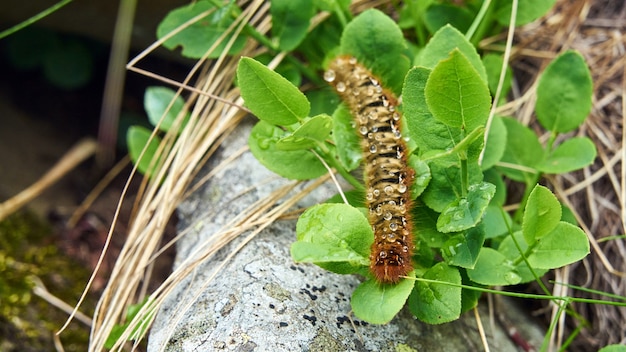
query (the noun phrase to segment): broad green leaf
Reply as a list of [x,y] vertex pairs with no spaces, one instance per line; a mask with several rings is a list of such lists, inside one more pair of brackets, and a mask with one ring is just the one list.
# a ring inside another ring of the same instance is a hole
[[[299,87],[302,83],[302,75],[299,69],[295,65],[290,62],[285,60],[279,63],[274,70],[278,74],[288,80],[293,86]],[[265,52],[264,54],[256,55],[253,59],[257,61],[266,66],[276,57],[269,52]]]
[[246,105],[259,119],[275,125],[290,125],[307,116],[310,110],[310,104],[302,92],[283,77],[251,58],[243,57],[240,61],[237,70],[237,76],[241,91],[241,95],[244,100]]
[[[445,158],[437,159],[429,163],[429,165],[432,177],[427,188],[424,191],[421,197],[425,204],[437,212],[441,212],[453,202],[457,201],[464,192],[462,191],[461,173],[457,156],[452,156]],[[482,182],[482,173],[477,163],[473,162],[468,162],[467,166],[468,174],[468,184],[477,184]]]
[[[157,29],[157,36],[160,40],[171,32],[176,30],[195,17],[204,14],[206,15],[165,41],[162,45],[171,50],[182,45],[182,55],[189,58],[201,58],[209,49],[214,47],[207,57],[212,58],[218,58],[226,48],[233,34],[227,33],[228,29],[233,23],[239,11],[234,2],[218,9],[210,0],[200,0],[173,10],[161,21]],[[226,53],[233,55],[242,50],[247,38],[243,36],[238,36]],[[214,44],[219,41],[218,45]]]
[[476,262],[480,250],[484,242],[485,236],[485,226],[477,226],[467,230],[462,233],[453,236],[445,242],[441,249],[441,253],[446,262],[450,265],[466,268],[473,268]]
[[332,128],[332,118],[324,113],[311,118],[305,119],[303,123],[291,134],[278,140],[276,146],[278,150],[287,150],[310,149],[323,142],[330,136],[330,132]]
[[369,265],[370,247],[374,238],[372,230],[365,216],[357,209],[349,205],[325,203],[314,206],[301,215],[296,226],[297,241],[291,246],[291,255],[295,261],[304,262],[311,262],[331,271],[341,273],[353,273]]
[[277,149],[276,142],[285,136],[285,131],[264,121],[259,121],[253,128],[250,135],[248,143],[252,153],[260,163],[270,170],[286,178],[291,179],[301,180],[317,178],[327,172],[327,170],[314,154],[307,150],[282,151]]
[[561,206],[557,199],[551,191],[545,187],[537,184],[530,194],[526,205],[523,217],[522,228],[527,243],[531,244],[547,235],[557,226],[561,218]]
[[494,168],[492,168],[484,171],[484,181],[488,182],[496,186],[496,191],[492,200],[491,204],[503,206],[505,204],[507,197],[507,187],[504,181],[502,175]]
[[424,279],[435,280],[440,281],[444,283],[434,283],[418,281],[409,297],[409,308],[414,315],[422,321],[431,324],[439,324],[449,322],[459,318],[461,311],[461,288],[446,284],[445,283],[461,284],[461,276],[457,268],[451,267],[443,263],[438,263],[428,270],[423,276]]
[[[114,346],[129,327],[131,322],[150,298],[146,297],[141,303],[130,305],[128,308],[126,316],[126,323],[114,326],[106,340],[105,345],[106,348],[110,349]],[[131,333],[129,340],[134,341],[140,338],[150,326],[149,322],[151,321],[156,310],[152,309],[146,316],[142,318],[143,322],[135,327]]]
[[471,25],[474,18],[474,15],[465,7],[456,6],[449,4],[435,4],[429,6],[424,15],[424,23],[429,32],[434,33],[441,28],[448,24],[462,32],[466,32]]
[[567,140],[555,148],[547,157],[544,161],[536,167],[541,171],[550,174],[565,173],[580,169],[584,167],[592,164],[596,156],[596,149],[594,144],[588,137],[576,137]]
[[437,229],[441,232],[445,233],[462,231],[473,227],[481,221],[484,212],[492,198],[495,192],[495,186],[485,182],[478,184],[473,184],[468,187],[467,196],[456,199],[442,210],[437,222]]
[[345,28],[341,38],[340,54],[349,54],[357,58],[359,62],[369,69],[384,83],[383,85],[398,94],[400,93],[404,77],[410,66],[408,59],[405,55],[406,43],[401,31],[395,22],[381,11],[375,9],[371,9],[363,12],[353,19]]
[[487,84],[487,75],[480,57],[475,48],[460,31],[450,25],[446,25],[436,32],[425,47],[415,59],[414,66],[423,66],[427,68],[432,69],[442,60],[449,58],[451,52],[456,49],[460,51],[468,60],[476,71],[484,83]]
[[339,9],[345,12],[349,12],[349,6],[351,2],[350,0],[314,0],[313,2],[318,9],[322,11],[326,11],[331,12],[336,11]]
[[507,140],[507,130],[501,118],[497,116],[494,116],[488,134],[487,142],[481,167],[484,170],[491,168],[503,157],[506,146]]
[[[548,12],[556,2],[556,0],[519,0],[515,25],[518,26],[529,23],[539,18]],[[500,1],[500,6],[496,11],[494,17],[498,22],[504,26],[508,26],[511,18],[512,0],[507,0],[505,1]]]
[[[43,27],[27,26],[3,39],[3,51],[11,66],[20,70],[31,70],[41,67],[44,63],[48,54],[55,51],[61,50],[61,34],[50,29],[44,29]],[[37,42],[37,46],[32,44]]]
[[512,220],[510,216],[507,212],[503,210],[501,206],[496,205],[492,202],[487,208],[484,215],[482,222],[485,229],[485,234],[486,238],[492,238],[504,235],[508,233],[509,229],[513,229],[513,224]]
[[544,159],[544,151],[540,143],[536,134],[531,130],[516,120],[511,118],[503,118],[502,120],[506,126],[508,139],[505,150],[501,160],[501,164],[498,164],[498,169],[502,171],[506,176],[516,181],[524,182],[535,181],[536,165]]
[[[185,103],[181,96],[176,96],[176,92],[170,88],[158,86],[148,87],[144,96],[144,106],[150,122],[153,126],[159,125],[159,129],[166,132],[169,131],[174,124],[178,116],[183,109]],[[186,112],[182,122],[179,126],[179,133],[185,127],[189,119],[189,114]],[[166,110],[174,98],[175,99],[170,109],[166,111]]]
[[449,58],[441,61],[435,67],[429,77],[424,92],[428,106],[434,117],[450,126],[463,128],[467,131],[471,131],[484,124],[488,116],[491,103],[491,98],[487,87],[465,56],[455,48]]
[[515,267],[509,259],[499,252],[489,247],[483,247],[480,252],[476,263],[473,269],[468,269],[467,272],[469,277],[472,281],[480,284],[489,286],[510,285],[514,285],[520,283],[521,279],[520,275],[516,272]]
[[[352,190],[348,191],[343,192],[347,200],[349,205],[358,208],[364,208],[365,206],[364,202],[366,197],[365,192],[361,190]],[[338,193],[333,196],[325,201],[325,203],[344,203],[343,197]]]
[[356,169],[360,165],[362,158],[361,143],[358,135],[353,126],[354,122],[354,118],[347,107],[343,104],[340,104],[333,114],[333,129],[332,134],[335,141],[337,154],[342,165],[349,171]]
[[[332,54],[338,52],[341,36],[344,26],[337,16],[331,16],[315,26],[311,31],[304,39],[297,49],[299,55],[307,59],[309,66],[312,70],[323,70],[323,64],[324,60],[334,55]],[[347,15],[351,12],[344,12]]]
[[517,231],[511,236],[505,237],[498,247],[498,252],[502,254],[505,258],[509,258],[514,265],[514,272],[519,276],[520,280],[519,284],[533,281],[537,278],[542,277],[549,269],[540,269],[535,267],[531,270],[523,259],[523,254],[527,252],[528,246],[521,231]]
[[[86,43],[76,39],[68,39],[58,41],[45,53],[42,65],[43,73],[47,80],[56,86],[66,90],[77,89],[86,85],[92,79],[94,72],[94,59],[93,50],[88,47]],[[41,41],[35,42],[28,42],[32,45],[40,45]]]
[[290,51],[296,48],[304,38],[306,36],[311,17],[314,15],[314,2],[311,0],[302,0],[298,1],[288,0],[272,0],[270,10],[272,17],[272,35],[278,39],[278,45],[280,50],[285,51]]
[[[479,300],[482,295],[482,292],[477,290],[467,289],[462,289],[461,302],[462,307],[461,308],[461,314],[465,313],[478,305]],[[470,280],[465,270],[460,270],[463,285],[478,287],[476,286],[482,286],[475,283]]]
[[591,111],[593,88],[593,84],[590,72],[583,57],[577,52],[569,51],[562,54],[549,64],[541,76],[537,90],[537,100],[535,108],[538,120],[544,128],[554,132],[564,133],[572,130],[581,125]]
[[626,352],[626,345],[612,344],[614,345],[608,345],[597,351],[599,352]]
[[413,169],[415,172],[413,183],[411,189],[411,199],[415,199],[422,194],[427,187],[432,177],[430,171],[428,164],[420,159],[416,155],[412,154],[409,158],[408,163],[409,167]]
[[[157,173],[157,168],[161,162],[158,159],[153,162],[153,158],[158,158],[157,151],[161,142],[161,138],[155,135],[151,140],[150,137],[153,131],[141,126],[130,126],[126,136],[129,154],[132,162],[137,165],[137,170],[141,173],[149,177]],[[142,156],[141,154],[144,148],[146,149]]]
[[[356,317],[373,324],[385,324],[392,320],[398,312],[402,309],[414,286],[415,281],[411,279],[403,279],[396,285],[380,284],[373,280],[369,280],[358,286],[352,294],[351,303],[352,309]],[[406,276],[415,277],[415,273],[411,272]]]
[[532,267],[544,269],[552,269],[573,263],[584,258],[590,252],[589,242],[585,233],[578,227],[565,222],[559,222],[552,232],[542,238],[541,239],[528,257],[528,261]]
[[434,150],[447,150],[455,146],[460,139],[461,133],[460,129],[448,126],[433,117],[428,107],[424,93],[425,86],[431,71],[423,67],[415,67],[408,72],[405,81],[402,94],[404,115],[406,119],[409,132],[409,137],[416,142],[420,154]]
[[[487,73],[488,80],[488,84],[491,94],[495,96],[500,76],[503,63],[503,59],[501,55],[495,54],[487,54],[483,56],[482,61]],[[504,101],[506,101],[506,97],[512,85],[512,76],[513,74],[511,68],[507,65],[504,79],[500,97]]]
[[322,88],[324,89],[310,90],[305,93],[305,94],[311,105],[311,111],[308,113],[312,116],[318,115],[324,113],[331,116],[341,101],[337,94],[329,87]]
[[412,218],[414,226],[418,233],[420,238],[424,241],[427,246],[431,248],[439,248],[454,234],[445,234],[438,231],[436,225],[437,218],[439,214],[418,201],[413,207],[413,218]]

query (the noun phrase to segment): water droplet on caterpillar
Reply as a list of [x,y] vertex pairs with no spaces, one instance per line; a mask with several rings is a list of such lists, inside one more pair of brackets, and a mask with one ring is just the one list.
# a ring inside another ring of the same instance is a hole
[[330,69],[326,71],[323,76],[324,80],[328,82],[333,82],[336,78],[336,74],[334,70]]

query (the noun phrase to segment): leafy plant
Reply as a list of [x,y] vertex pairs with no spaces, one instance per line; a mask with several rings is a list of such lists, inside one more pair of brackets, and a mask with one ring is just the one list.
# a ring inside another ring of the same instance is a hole
[[[369,251],[373,238],[371,227],[362,212],[362,200],[347,204],[322,204],[310,208],[298,219],[297,240],[290,249],[294,260],[314,263],[328,270],[343,274],[361,274],[369,279],[354,291],[351,303],[356,316],[372,323],[387,323],[406,304],[420,320],[435,324],[457,319],[462,312],[473,307],[479,297],[469,288],[487,285],[511,285],[535,280],[547,271],[582,259],[590,250],[583,230],[561,220],[561,205],[547,188],[536,184],[542,174],[572,171],[590,164],[595,157],[595,149],[588,139],[572,138],[555,147],[558,135],[580,125],[589,111],[591,96],[589,72],[579,53],[567,52],[555,59],[541,78],[537,102],[551,101],[550,107],[537,103],[539,122],[553,134],[545,147],[532,131],[511,118],[495,117],[485,145],[484,135],[491,104],[488,73],[498,72],[491,67],[487,70],[476,50],[461,32],[448,24],[440,27],[421,51],[411,60],[401,31],[393,21],[377,10],[367,10],[346,25],[337,48],[328,55],[351,54],[371,69],[388,88],[402,95],[406,135],[415,148],[410,164],[418,170],[414,194],[417,198],[413,212],[419,246],[414,274],[396,285],[380,285],[368,273]],[[317,177],[326,172],[318,156],[338,171],[361,192],[364,186],[348,173],[359,165],[360,151],[349,113],[341,106],[330,117],[326,115],[309,116],[310,104],[306,96],[288,81],[251,58],[241,58],[237,73],[242,96],[248,107],[260,120],[251,133],[249,144],[254,155],[269,169],[287,178],[306,179]],[[502,175],[526,183],[527,194],[518,216],[512,218],[503,210],[505,190]],[[409,61],[416,65],[409,70]]]
[[[171,130],[177,134],[185,127],[189,119],[189,112],[182,113],[185,104],[183,99],[179,96],[176,96],[176,92],[166,87],[151,87],[146,90],[144,98],[144,106],[151,124],[163,132],[167,132]],[[162,140],[159,135],[153,135],[152,130],[140,125],[135,125],[128,128],[126,135],[128,149],[131,160],[137,166],[137,170],[149,177],[157,173],[157,170],[160,164],[160,153],[159,146]],[[184,114],[179,119],[180,113]]]
[[[582,259],[590,250],[584,231],[567,222],[557,198],[545,187],[538,184],[543,174],[570,172],[591,164],[597,152],[589,138],[569,138],[564,134],[580,126],[591,109],[591,77],[582,57],[574,51],[561,54],[550,64],[540,79],[535,110],[539,123],[551,136],[542,144],[534,131],[510,117],[490,116],[492,99],[503,64],[502,56],[492,54],[479,55],[473,45],[487,35],[497,32],[510,21],[511,1],[469,1],[464,8],[432,0],[406,2],[398,8],[400,19],[398,24],[378,10],[367,10],[353,19],[348,0],[293,1],[271,0],[272,30],[266,37],[244,23],[239,37],[230,37],[231,47],[214,45],[213,39],[227,27],[238,25],[235,19],[240,10],[232,1],[222,6],[203,0],[172,12],[160,27],[159,38],[193,18],[203,18],[166,40],[167,47],[183,46],[183,55],[192,57],[213,56],[223,51],[235,55],[245,37],[255,38],[271,55],[283,51],[293,51],[274,72],[261,63],[269,61],[266,53],[256,58],[241,58],[237,71],[237,82],[246,105],[260,120],[254,127],[249,138],[250,150],[263,165],[285,178],[302,180],[315,178],[327,172],[326,163],[339,173],[355,188],[307,210],[297,222],[297,240],[290,250],[295,261],[310,262],[339,274],[359,274],[367,278],[354,292],[351,303],[356,316],[372,323],[388,323],[405,304],[418,319],[433,324],[448,322],[475,306],[483,286],[518,284],[536,280],[547,271]],[[368,269],[373,232],[363,212],[364,186],[351,172],[360,166],[362,155],[350,112],[322,82],[320,72],[328,60],[343,53],[354,56],[380,79],[384,87],[402,96],[403,131],[412,152],[408,162],[416,174],[411,195],[415,199],[412,213],[417,236],[413,273],[396,285],[380,285],[372,279]],[[519,2],[516,25],[528,23],[543,15],[556,1],[528,1]],[[522,182],[525,190],[520,206],[512,216],[503,209],[507,198],[504,179]],[[319,11],[328,11],[331,15],[307,33],[309,21]],[[319,88],[302,93],[292,82],[300,83],[303,76]],[[504,98],[512,85],[509,67],[501,87]]]

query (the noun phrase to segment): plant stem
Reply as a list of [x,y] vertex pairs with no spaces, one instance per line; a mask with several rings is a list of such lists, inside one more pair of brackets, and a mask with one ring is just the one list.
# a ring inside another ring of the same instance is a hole
[[26,20],[1,32],[0,33],[0,39],[1,39],[24,28],[50,14],[71,2],[73,0],[63,0],[41,12],[34,16],[33,16]]
[[[466,35],[474,46],[478,47],[479,41],[486,37],[486,32],[494,27],[494,21],[493,14],[495,6],[489,6],[490,0],[486,0],[483,4],[472,26],[473,27],[475,22],[478,25],[474,28],[469,29]],[[474,32],[469,32],[471,30]]]

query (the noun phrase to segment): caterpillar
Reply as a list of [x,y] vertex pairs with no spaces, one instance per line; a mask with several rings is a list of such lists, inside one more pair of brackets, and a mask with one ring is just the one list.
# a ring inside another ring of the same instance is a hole
[[410,214],[410,186],[414,177],[414,170],[407,166],[408,150],[401,133],[400,121],[401,115],[397,108],[398,103],[396,97],[389,91],[382,87],[379,80],[352,56],[341,56],[333,59],[324,75],[324,79],[332,86],[350,110],[355,120],[356,131],[360,138],[360,142],[365,163],[364,172],[366,195],[365,201],[368,209],[368,220],[374,232],[374,241],[371,248],[370,261],[370,271],[379,283],[396,283],[412,270],[412,255],[414,247]]

